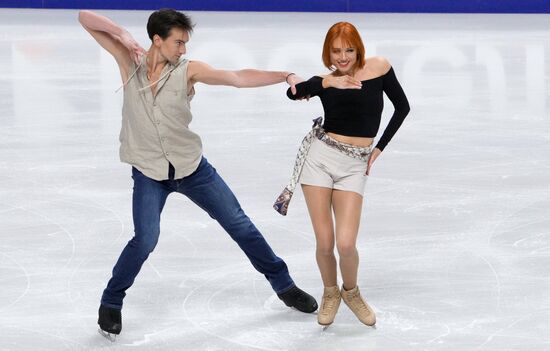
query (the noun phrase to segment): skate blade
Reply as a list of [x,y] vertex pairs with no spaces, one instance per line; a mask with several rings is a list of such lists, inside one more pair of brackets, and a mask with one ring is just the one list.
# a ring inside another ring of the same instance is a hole
[[111,342],[115,342],[116,340],[116,334],[112,334],[104,331],[102,329],[98,328],[98,331],[100,335],[101,335]]

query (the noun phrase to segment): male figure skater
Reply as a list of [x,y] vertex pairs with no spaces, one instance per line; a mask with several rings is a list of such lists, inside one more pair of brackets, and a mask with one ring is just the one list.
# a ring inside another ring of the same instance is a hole
[[119,67],[124,87],[120,155],[121,161],[132,165],[133,189],[133,218],[135,235],[126,245],[113,269],[112,275],[102,295],[98,321],[102,334],[112,340],[122,330],[121,311],[125,292],[133,283],[144,262],[156,246],[160,231],[160,216],[168,195],[174,191],[185,195],[215,219],[239,245],[256,269],[265,276],[278,296],[286,305],[307,313],[313,312],[318,308],[315,299],[297,287],[290,276],[285,262],[276,256],[262,235],[244,212],[231,190],[203,156],[201,138],[188,128],[192,118],[189,103],[194,94],[194,84],[199,83],[240,87],[259,87],[286,81],[295,92],[294,86],[300,79],[291,73],[247,69],[236,71],[217,70],[202,62],[183,59],[193,26],[189,17],[175,10],[163,9],[151,13],[147,25],[148,35],[152,42],[148,52],[141,48],[128,32],[107,18],[90,11],[79,11],[79,22],[103,48],[113,55]]

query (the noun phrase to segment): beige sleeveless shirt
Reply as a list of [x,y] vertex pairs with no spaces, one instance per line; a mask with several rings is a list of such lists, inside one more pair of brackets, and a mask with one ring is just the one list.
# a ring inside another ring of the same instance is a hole
[[146,56],[138,67],[134,63],[129,71],[134,72],[125,85],[122,115],[122,125],[120,135],[120,157],[121,161],[132,165],[148,177],[159,181],[168,179],[169,162],[174,166],[176,179],[188,176],[196,170],[202,157],[202,145],[200,137],[189,129],[189,125],[192,119],[190,104],[193,94],[187,96],[187,74],[188,60],[181,60],[175,65],[168,63],[164,68],[156,89],[156,95],[153,96],[147,74]]

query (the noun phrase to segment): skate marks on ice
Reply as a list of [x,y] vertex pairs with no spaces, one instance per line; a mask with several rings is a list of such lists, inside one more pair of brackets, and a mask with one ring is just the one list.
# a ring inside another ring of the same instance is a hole
[[203,274],[201,280],[187,280],[182,284],[194,286],[182,303],[182,310],[184,318],[210,340],[215,341],[206,343],[214,345],[218,343],[239,349],[277,350],[285,349],[284,345],[276,338],[267,337],[277,329],[278,320],[273,318],[273,314],[277,309],[277,301],[281,302],[279,312],[289,309],[279,300],[264,279],[250,276],[243,276],[242,272],[246,270],[247,262],[231,265]]
[[[315,314],[305,315],[286,307],[238,250],[214,248],[231,245],[229,238],[187,204],[171,198],[163,219],[161,241],[128,296],[124,331],[113,344],[96,333],[98,300],[118,253],[132,236],[130,169],[119,163],[117,153],[121,95],[113,94],[121,78],[113,61],[78,24],[75,10],[0,10],[0,28],[10,35],[0,40],[0,62],[6,71],[0,86],[0,170],[2,177],[0,184],[0,348],[14,350],[84,350],[109,348],[176,349],[288,350],[311,349],[419,350],[512,349],[545,350],[549,344],[550,292],[549,169],[548,39],[547,16],[340,14],[342,20],[354,22],[365,35],[367,55],[384,55],[392,62],[411,101],[412,112],[369,178],[359,243],[361,290],[378,315],[377,330],[366,327],[342,307],[333,325],[321,332]],[[321,286],[314,260],[314,241],[303,200],[296,194],[288,218],[279,218],[271,208],[273,198],[288,180],[297,145],[320,110],[319,102],[297,103],[286,100],[283,85],[244,91],[202,86],[194,101],[194,128],[203,136],[206,154],[230,184],[245,208],[265,230],[277,253],[286,260],[298,285],[320,300]],[[335,14],[289,14],[193,13],[197,28],[189,50],[192,59],[205,59],[215,67],[235,69],[245,66],[295,71],[305,78],[323,72],[320,51],[324,33]],[[148,41],[144,28],[148,11],[103,11],[129,29],[143,45]],[[216,46],[227,41],[240,49],[228,55]],[[221,114],[211,106],[227,106],[227,113]],[[59,329],[60,321],[72,328]]]
[[[193,335],[204,338],[202,343],[213,347],[219,344],[230,349],[243,350],[253,349],[262,350],[292,350],[301,345],[322,350],[326,348],[319,339],[320,332],[316,313],[306,314],[285,306],[265,283],[262,278],[251,281],[247,279],[236,279],[234,284],[222,286],[214,281],[198,287],[189,294],[183,305],[184,314],[188,320],[198,331]],[[358,335],[347,342],[349,346],[365,335],[363,326],[360,322],[352,321],[352,323],[342,321],[334,335],[346,335],[353,329]],[[227,277],[231,278],[233,274],[223,273]],[[208,294],[212,288],[218,292]],[[247,293],[239,293],[245,289]],[[236,277],[241,274],[236,272]]]
[[3,300],[0,306],[0,312],[8,309],[12,306],[18,303],[19,300],[23,299],[30,289],[30,276],[24,266],[14,259],[10,257],[10,255],[0,252],[0,272],[2,272],[2,278],[0,278],[0,283],[5,286],[10,286],[10,290],[3,294]]
[[[59,325],[56,330],[49,332],[40,331],[40,325],[33,325],[29,323],[29,327],[18,327],[2,326],[2,335],[0,338],[0,349],[5,350],[53,350],[86,350],[90,347],[89,343],[82,338],[79,340],[74,339],[74,332],[60,331]],[[95,343],[91,338],[88,341]]]

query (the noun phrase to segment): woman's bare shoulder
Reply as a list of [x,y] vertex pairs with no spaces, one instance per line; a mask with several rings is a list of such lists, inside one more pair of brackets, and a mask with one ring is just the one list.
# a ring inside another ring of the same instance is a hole
[[385,57],[379,56],[375,56],[371,57],[365,59],[366,66],[367,66],[379,75],[383,75],[387,73],[391,68],[391,65],[389,61]]

